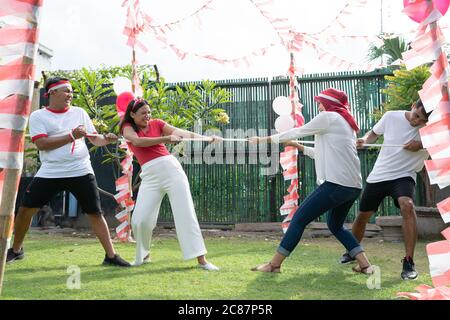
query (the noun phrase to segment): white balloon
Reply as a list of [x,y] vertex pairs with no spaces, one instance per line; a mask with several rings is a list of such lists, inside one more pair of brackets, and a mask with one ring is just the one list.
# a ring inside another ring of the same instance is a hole
[[290,115],[280,115],[275,121],[275,129],[280,133],[288,130],[294,127],[294,121]]
[[292,112],[292,107],[291,102],[288,97],[282,96],[278,96],[280,97],[275,98],[273,102],[272,107],[275,113],[281,116],[282,115],[290,115]]
[[132,87],[131,80],[125,77],[118,77],[114,79],[113,85],[113,89],[117,96],[124,92],[130,92],[132,91]]

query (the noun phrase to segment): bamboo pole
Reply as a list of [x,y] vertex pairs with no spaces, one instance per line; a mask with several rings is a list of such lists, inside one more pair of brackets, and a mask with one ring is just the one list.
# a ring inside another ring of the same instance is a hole
[[[0,206],[0,296],[2,292],[4,275],[8,243],[12,236],[15,204],[17,195],[17,187],[19,182],[22,169],[4,169],[5,173],[4,183]],[[23,132],[18,134],[23,134]]]
[[[4,274],[7,254],[7,247],[12,236],[14,219],[14,214],[18,188],[22,171],[22,168],[0,168],[0,170],[4,171],[4,179],[0,205],[0,295],[2,294]],[[38,15],[40,8],[43,4],[43,0],[36,0],[31,2],[38,9],[32,15],[35,20],[31,19],[27,22],[32,23],[32,27],[37,29],[38,25]],[[37,47],[35,48],[33,58],[23,56],[22,63],[32,65],[37,54]],[[25,137],[25,131],[13,130],[13,134],[19,137],[22,141]],[[31,84],[28,90],[28,94],[24,97],[32,101],[33,88],[34,84]],[[36,37],[35,42],[37,45],[38,41],[38,37]],[[30,73],[29,75],[32,80],[33,75]]]
[[[18,188],[22,171],[22,168],[18,169],[2,168],[4,172],[4,180],[0,206],[0,296],[2,291],[6,259],[9,242],[12,236],[14,219],[14,214]],[[13,130],[13,135],[18,136],[22,141],[25,137],[25,131]],[[25,57],[22,62],[28,64],[33,64],[33,59]],[[21,96],[31,100],[32,85],[29,90],[30,94],[27,96]]]

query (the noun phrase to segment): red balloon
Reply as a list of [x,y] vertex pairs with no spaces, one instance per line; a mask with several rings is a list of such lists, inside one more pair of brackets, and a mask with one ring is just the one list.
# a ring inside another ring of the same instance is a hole
[[119,115],[119,116],[123,116],[123,115],[126,111],[128,104],[135,98],[132,92],[123,92],[117,96],[116,103],[116,109]]
[[[426,19],[428,15],[427,14],[427,0],[403,0],[403,2],[406,14],[414,21],[420,23]],[[445,15],[447,11],[450,4],[450,0],[432,0],[434,7],[440,11],[443,16]]]

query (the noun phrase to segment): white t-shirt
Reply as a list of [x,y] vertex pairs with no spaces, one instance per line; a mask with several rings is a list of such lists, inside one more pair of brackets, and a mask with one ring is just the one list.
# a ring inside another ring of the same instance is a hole
[[[393,180],[404,177],[410,177],[416,180],[416,173],[423,168],[424,162],[428,157],[428,153],[425,149],[414,152],[406,150],[401,147],[382,147],[374,166],[370,174],[367,179],[367,182],[374,183]],[[406,117],[406,111],[388,111],[383,116],[378,123],[374,126],[372,130],[375,134],[384,136],[384,144],[388,144],[401,145],[406,144],[412,140],[420,141],[419,127],[412,127]]]
[[323,111],[303,126],[298,128],[294,128],[282,133],[272,136],[272,142],[283,142],[303,137],[315,135],[315,148],[310,148],[306,147],[304,153],[309,156],[315,159],[315,166],[317,178],[317,182],[319,185],[326,181],[338,184],[343,186],[357,188],[362,188],[362,180],[359,160],[356,148],[356,133],[342,116],[335,112],[329,112]]
[[[86,175],[90,173],[94,174],[90,160],[89,152],[84,138],[76,140],[75,145],[71,143],[66,144],[56,149],[43,151],[39,151],[40,159],[42,164],[35,177],[52,178],[77,177]],[[72,106],[66,112],[57,113],[46,108],[35,111],[31,114],[29,121],[30,136],[32,137],[32,141],[35,141],[41,137],[52,137],[68,135],[72,129],[84,124],[87,133],[97,133],[94,126],[86,111],[81,108]],[[72,146],[74,148],[72,153]]]

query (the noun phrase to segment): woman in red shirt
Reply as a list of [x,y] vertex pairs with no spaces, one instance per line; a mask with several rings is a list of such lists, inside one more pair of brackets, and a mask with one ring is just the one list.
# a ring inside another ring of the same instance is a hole
[[177,235],[184,259],[188,260],[196,257],[200,268],[207,270],[219,270],[216,266],[206,260],[205,256],[207,252],[196,215],[187,177],[181,165],[175,157],[170,154],[164,144],[169,143],[177,143],[184,138],[205,138],[211,141],[219,141],[221,138],[215,136],[207,137],[174,127],[159,119],[151,119],[149,104],[144,100],[138,99],[130,102],[120,126],[120,130],[130,146],[142,169],[141,178],[142,179],[132,219],[132,227],[137,243],[135,265],[140,265],[149,261],[150,244],[153,230],[156,225],[160,207],[163,197],[168,194],[174,218]]

